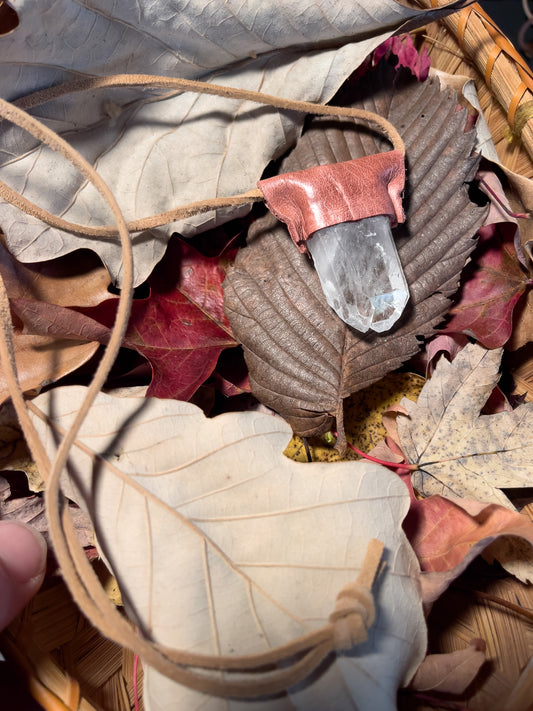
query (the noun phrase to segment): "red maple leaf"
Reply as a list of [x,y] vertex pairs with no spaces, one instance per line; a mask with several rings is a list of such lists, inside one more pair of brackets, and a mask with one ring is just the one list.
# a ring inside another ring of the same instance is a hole
[[516,251],[514,243],[516,228],[514,224],[508,222],[488,225],[480,229],[478,245],[472,256],[472,260],[463,271],[460,288],[454,305],[450,311],[451,318],[441,331],[448,333],[466,333],[475,337],[481,344],[490,349],[499,347],[506,343],[512,333],[512,316],[514,308],[522,295],[533,282],[520,263]]
[[[225,276],[221,258],[207,258],[181,240],[172,240],[163,259],[149,279],[150,295],[147,299],[135,299],[123,346],[138,351],[148,360],[152,369],[152,379],[147,396],[188,400],[205,380],[213,373],[220,355],[224,349],[237,346],[224,312],[222,284]],[[106,344],[115,317],[118,298],[113,297],[94,307],[75,309],[69,309],[42,302],[19,299],[11,301],[12,308],[23,321],[27,332],[97,341]]]

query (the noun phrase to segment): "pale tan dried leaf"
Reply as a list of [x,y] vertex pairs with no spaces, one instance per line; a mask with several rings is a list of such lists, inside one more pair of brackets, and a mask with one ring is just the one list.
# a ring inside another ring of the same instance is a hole
[[[291,690],[288,696],[252,703],[210,700],[147,669],[145,699],[149,709],[292,709],[378,709],[393,711],[397,686],[407,683],[425,654],[425,628],[420,601],[418,564],[400,526],[409,506],[408,492],[398,477],[376,464],[359,462],[300,464],[281,455],[291,436],[290,427],[280,418],[258,413],[230,413],[209,420],[191,403],[131,397],[117,398],[100,394],[81,430],[70,456],[69,472],[78,494],[66,487],[67,493],[93,512],[99,543],[119,582],[130,616],[145,632],[164,644],[203,653],[239,655],[261,651],[288,641],[324,623],[342,586],[356,576],[371,536],[385,542],[387,566],[375,589],[378,613],[367,642],[317,672],[310,683]],[[86,391],[82,387],[62,387],[42,395],[34,401],[61,429],[69,426]],[[33,418],[51,456],[57,445],[44,421]]]
[[473,639],[466,648],[443,654],[431,654],[426,657],[414,676],[410,686],[417,691],[430,691],[442,693],[462,694],[478,674],[481,667],[486,660],[485,653],[485,643],[481,640]]
[[479,415],[498,380],[502,349],[490,351],[477,344],[468,344],[451,363],[444,358],[440,359],[432,376],[425,384],[416,404],[404,397],[400,404],[408,411],[408,416],[398,415],[397,422],[399,440],[408,461],[419,468],[413,475],[413,486],[424,496],[435,494],[458,496],[501,504],[514,510],[513,505],[500,489],[531,486],[533,479],[533,403],[526,403],[513,410],[490,415]]
[[[326,103],[372,50],[399,29],[406,31],[464,6],[468,0],[456,0],[445,7],[429,11],[415,10],[393,0],[318,0],[314,2],[249,0],[245,3],[196,0],[178,4],[157,0],[140,0],[135,3],[110,3],[99,0],[28,0],[16,3],[21,25],[2,39],[0,96],[10,100],[69,79],[118,73],[149,74],[204,80],[288,98]],[[254,187],[266,164],[286,150],[295,141],[306,116],[238,100],[142,88],[109,90],[64,97],[37,108],[34,112],[93,163],[118,200],[127,220],[149,216],[196,200],[244,192]],[[71,221],[93,225],[110,223],[110,216],[97,191],[70,166],[15,127],[3,128],[0,156],[3,180],[51,212]],[[93,240],[50,228],[10,206],[0,204],[0,218],[11,250],[23,262],[54,258],[83,246],[98,252],[115,280],[120,276],[122,259],[118,240]],[[222,211],[134,235],[133,240],[137,283],[142,283],[162,256],[171,233],[176,230],[189,235],[233,218],[236,212]]]
[[528,584],[533,583],[533,547],[531,542],[515,536],[501,536],[483,551],[482,555],[490,564],[496,559],[504,569],[522,582]]

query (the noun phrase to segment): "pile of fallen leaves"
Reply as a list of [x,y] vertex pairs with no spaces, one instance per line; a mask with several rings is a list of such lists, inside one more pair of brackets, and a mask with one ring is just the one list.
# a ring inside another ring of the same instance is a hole
[[[7,60],[0,77],[1,96],[10,101],[82,76],[147,72],[194,79],[296,99],[364,108],[385,116],[397,127],[407,147],[406,222],[394,232],[412,298],[400,321],[386,334],[360,334],[344,324],[328,306],[310,260],[295,249],[284,226],[261,207],[213,212],[132,233],[136,293],[119,355],[76,436],[61,483],[87,556],[97,550],[117,578],[127,613],[145,640],[196,655],[223,657],[266,654],[327,625],[338,594],[362,572],[370,539],[384,543],[383,561],[371,590],[375,614],[362,644],[336,652],[281,694],[234,702],[207,696],[203,687],[179,683],[147,665],[143,701],[148,709],[214,708],[394,709],[400,687],[438,704],[438,694],[462,694],[486,659],[477,640],[455,655],[427,656],[427,614],[434,603],[478,555],[495,562],[525,585],[533,582],[533,521],[515,503],[533,483],[533,406],[530,393],[517,393],[506,362],[532,340],[533,247],[523,212],[533,188],[493,161],[478,139],[479,115],[430,71],[427,56],[398,34],[439,17],[439,12],[411,10],[392,1],[343,3],[310,5],[252,2],[234,11],[221,1],[173,12],[163,3],[123,4],[109,12],[101,2],[16,2],[20,26],[0,38]],[[356,158],[385,150],[388,142],[352,119],[312,118],[246,101],[158,89],[124,86],[86,94],[64,93],[32,109],[32,114],[66,138],[103,176],[129,222],[191,201],[246,192],[261,176]],[[9,298],[17,372],[37,435],[51,461],[85,400],[88,384],[112,335],[122,286],[122,253],[118,237],[83,236],[44,222],[6,202],[0,203],[0,272]],[[0,128],[0,178],[29,201],[66,220],[89,228],[114,222],[92,184],[52,150],[5,120]],[[1,433],[0,515],[49,526],[43,510],[45,482],[26,447],[13,407],[9,381],[0,373]],[[214,685],[228,673],[213,669],[202,677]]]

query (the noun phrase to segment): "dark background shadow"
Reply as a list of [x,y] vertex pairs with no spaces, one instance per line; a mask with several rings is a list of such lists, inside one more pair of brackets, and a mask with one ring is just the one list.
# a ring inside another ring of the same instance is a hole
[[[527,21],[527,17],[523,7],[522,0],[479,0],[481,6],[494,21],[522,55],[526,58],[530,67],[533,68],[533,28],[530,27],[522,29]],[[529,7],[533,14],[533,2],[529,0]],[[522,48],[521,44],[530,45],[526,49]]]

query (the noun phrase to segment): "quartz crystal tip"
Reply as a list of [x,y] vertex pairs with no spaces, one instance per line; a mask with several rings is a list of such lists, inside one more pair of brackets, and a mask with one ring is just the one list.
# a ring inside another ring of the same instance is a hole
[[317,230],[307,241],[307,247],[311,255],[328,303],[343,321],[357,330],[364,333],[370,329],[380,333],[389,330],[400,317],[409,298],[409,291],[391,231],[389,216],[379,215],[351,222],[344,222]]

